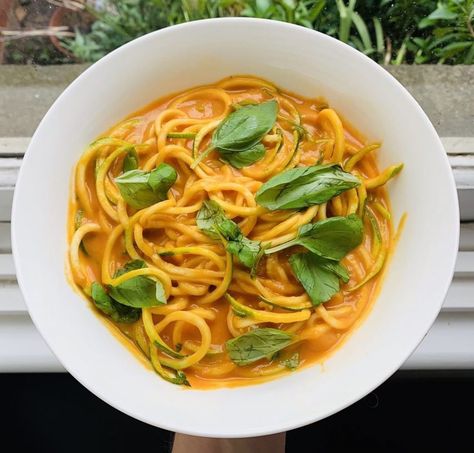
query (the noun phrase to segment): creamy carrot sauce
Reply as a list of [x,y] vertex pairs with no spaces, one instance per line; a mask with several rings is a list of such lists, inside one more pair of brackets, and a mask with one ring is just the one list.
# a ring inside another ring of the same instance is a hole
[[[337,163],[346,168],[350,159],[371,144],[320,98],[306,98],[275,87],[269,82],[249,76],[235,76],[211,85],[192,89],[157,100],[113,127],[87,149],[77,164],[69,212],[70,271],[73,282],[87,298],[94,310],[119,332],[131,350],[154,366],[158,373],[172,379],[182,370],[192,388],[202,389],[258,383],[322,361],[337,348],[361,320],[375,299],[385,261],[394,243],[388,196],[384,186],[388,173],[379,171],[376,157],[378,144],[357,161],[349,171],[361,180],[361,186],[346,191],[324,203],[297,210],[267,210],[256,204],[255,195],[263,183],[291,168]],[[288,256],[305,250],[297,246],[263,257],[259,262],[255,278],[250,277],[250,270],[226,251],[225,244],[206,235],[196,226],[196,216],[204,201],[214,199],[229,218],[238,224],[243,235],[270,248],[295,237],[300,226],[336,216],[359,215],[363,224],[363,241],[340,261],[351,276],[327,302],[315,305],[292,270]],[[266,154],[257,162],[239,169],[223,161],[218,151],[213,151],[194,169],[191,164],[210,144],[213,133],[222,121],[238,107],[273,100],[278,101],[278,115],[273,127],[262,139]],[[117,283],[115,272],[132,260],[142,260],[147,266],[142,276],[161,282],[167,297],[166,305],[143,308],[134,322],[115,322],[95,305],[91,297],[91,284],[100,283],[105,290]],[[125,202],[113,179],[124,173],[124,158],[133,146],[138,156],[138,169],[150,172],[164,162],[176,169],[177,177],[165,199],[142,209],[135,209]],[[225,342],[260,327],[280,330],[293,336],[292,343],[275,354],[242,366],[231,361]],[[266,313],[280,314],[271,323],[234,312],[225,296],[226,292],[242,305]],[[287,323],[287,317],[308,315],[305,319]],[[155,345],[161,340],[174,354]],[[188,134],[182,139],[168,134]],[[264,300],[276,301],[273,306]]]

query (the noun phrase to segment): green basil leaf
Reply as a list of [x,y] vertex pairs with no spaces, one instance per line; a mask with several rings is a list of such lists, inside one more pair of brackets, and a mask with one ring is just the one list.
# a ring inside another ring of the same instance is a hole
[[275,123],[278,110],[278,104],[274,99],[260,104],[245,106],[232,113],[223,120],[213,135],[211,142],[212,147],[221,150],[228,150],[232,151],[239,150],[248,149],[257,144],[271,129]]
[[114,274],[114,278],[117,278],[126,273],[135,270],[141,269],[147,267],[146,263],[142,260],[133,260],[128,262],[121,268],[117,269],[115,273]]
[[141,316],[141,309],[125,306],[113,300],[106,292],[102,285],[97,282],[93,282],[91,286],[91,293],[93,301],[96,307],[105,314],[111,317],[115,322],[126,323],[131,323],[136,322]]
[[265,254],[269,254],[277,252],[296,245],[302,246],[314,253],[324,258],[339,261],[362,242],[363,234],[363,226],[362,222],[358,216],[353,214],[346,217],[339,216],[330,218],[311,224],[307,224],[300,227],[296,238],[274,247],[265,250]]
[[249,239],[242,234],[238,225],[230,219],[228,219],[220,206],[214,200],[208,200],[203,202],[202,206],[196,217],[196,221],[198,228],[211,238],[217,240],[223,237],[227,242],[227,249],[232,255],[236,256],[243,265],[249,268],[254,272],[262,252],[260,242]]
[[339,291],[341,274],[348,278],[347,271],[344,275],[345,268],[337,264],[334,268],[335,263],[312,253],[300,253],[290,256],[289,261],[293,272],[295,276],[301,283],[311,300],[313,305],[316,306],[328,301]]
[[[190,168],[195,168],[211,151],[216,150],[224,157],[222,158],[238,169],[251,164],[262,158],[265,152],[265,148],[259,143],[262,139],[272,128],[276,121],[278,110],[278,103],[274,99],[260,104],[250,105],[243,106],[226,117],[219,125],[212,136],[210,146],[197,157],[192,164]],[[239,156],[234,156],[234,154],[239,154]]]
[[348,282],[350,277],[349,273],[345,267],[341,264],[333,261],[326,260],[322,260],[320,264],[321,267],[326,270],[332,272],[338,276],[344,283]]
[[131,307],[142,308],[158,306],[166,304],[166,296],[161,282],[145,276],[137,276],[123,282],[116,286],[109,285],[109,293],[111,297],[120,303]]
[[313,224],[302,225],[298,232],[298,243],[306,248],[322,257],[337,261],[341,260],[348,253],[356,247],[361,244],[363,237],[363,225],[361,220],[357,215],[353,214],[346,217],[334,217],[323,220]]
[[226,348],[230,359],[239,366],[247,365],[264,358],[271,358],[277,352],[283,349],[289,345],[293,339],[293,335],[278,329],[268,328],[258,328],[235,338],[231,339],[226,342]]
[[261,249],[260,242],[258,241],[251,240],[241,234],[237,240],[230,240],[227,245],[227,250],[233,255],[238,257],[239,261],[245,266],[252,269],[256,266]]
[[132,170],[125,173],[114,179],[124,200],[131,206],[137,209],[142,209],[166,199],[168,191],[176,180],[177,176],[176,170],[168,164],[162,163],[157,168],[150,172],[146,172],[141,170]]
[[228,163],[234,167],[239,169],[244,167],[249,166],[263,158],[265,154],[266,150],[263,144],[257,142],[257,144],[248,149],[241,151],[234,151],[218,150],[223,160]]
[[151,171],[148,183],[156,194],[163,200],[166,199],[168,190],[175,182],[177,178],[177,174],[175,169],[171,166],[165,163],[161,163],[155,170]]
[[218,204],[212,200],[207,200],[203,202],[202,206],[197,215],[196,222],[199,229],[211,238],[216,240],[220,239],[220,233],[217,225],[226,224],[220,229],[225,229],[225,235],[226,239],[230,237],[232,238],[237,237],[240,232],[240,230],[236,224],[225,216],[224,212]]
[[295,371],[298,367],[300,363],[300,357],[298,352],[295,352],[292,356],[287,359],[282,361],[282,364],[287,368],[292,371]]
[[132,147],[127,153],[125,156],[123,163],[123,172],[125,173],[129,171],[137,169],[139,166],[139,162],[138,155],[134,147]]
[[261,186],[256,195],[256,201],[262,206],[270,210],[285,209],[299,209],[327,202],[332,198],[348,190],[360,186],[360,180],[350,173],[343,171],[339,165],[335,164],[327,164],[325,165],[317,165],[309,167],[298,167],[283,172],[275,176]]
[[[123,282],[116,286],[109,285],[109,293],[112,298],[121,304],[131,307],[140,308],[152,307],[167,304],[164,288],[160,281],[146,276],[137,276]],[[114,279],[128,272],[146,267],[146,263],[141,260],[134,260],[129,262],[115,272]]]

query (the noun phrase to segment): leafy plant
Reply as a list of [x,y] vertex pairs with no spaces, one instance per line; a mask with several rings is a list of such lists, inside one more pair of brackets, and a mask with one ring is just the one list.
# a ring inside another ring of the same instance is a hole
[[410,49],[415,52],[415,63],[423,63],[435,60],[439,63],[464,64],[474,64],[474,0],[449,0],[444,2],[439,2],[436,9],[430,14],[419,22],[419,29],[430,31],[429,35],[425,38],[417,37],[412,38]]
[[473,0],[445,0],[438,2],[434,0],[367,0],[363,1],[351,0],[249,0],[107,0],[101,10],[87,9],[97,18],[89,33],[76,32],[75,38],[64,41],[65,45],[79,59],[85,61],[95,61],[117,47],[146,33],[171,25],[193,20],[216,17],[237,16],[264,18],[292,23],[320,31],[335,37],[359,50],[380,63],[390,64],[413,63],[473,63]]
[[269,0],[253,0],[255,1],[243,2],[245,5],[240,14],[246,17],[252,17],[270,19],[293,23],[310,28],[318,28],[318,20],[326,4],[326,0],[306,1],[284,0],[275,1]]
[[216,0],[207,1],[199,0],[106,0],[100,10],[86,6],[87,10],[97,18],[88,34],[84,34],[77,30],[74,40],[63,40],[64,45],[79,59],[83,61],[96,61],[114,49],[140,36],[167,26],[193,20],[234,15],[233,5],[236,1]]

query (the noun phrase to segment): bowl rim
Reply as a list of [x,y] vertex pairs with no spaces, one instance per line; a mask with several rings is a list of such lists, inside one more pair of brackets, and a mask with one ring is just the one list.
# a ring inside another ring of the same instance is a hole
[[[393,76],[381,66],[362,53],[342,42],[318,31],[294,24],[266,19],[237,17],[225,17],[199,20],[166,27],[147,34],[133,40],[114,50],[86,69],[63,91],[48,110],[39,124],[25,153],[23,163],[28,162],[35,146],[35,137],[56,108],[60,100],[92,73],[97,68],[107,64],[109,60],[134,46],[167,34],[172,34],[184,29],[196,28],[197,32],[210,23],[256,23],[260,26],[278,27],[302,34],[319,35],[319,39],[330,41],[335,45],[350,51],[379,74],[390,81],[424,120],[425,125],[437,143],[440,150],[445,150],[433,125],[424,111],[404,86]],[[16,228],[20,215],[21,206],[18,200],[20,191],[23,187],[24,164],[19,172],[15,188],[12,208],[11,229],[12,250],[18,283],[22,293],[32,321],[50,349],[67,371],[88,390],[111,406],[132,417],[153,426],[158,426],[155,422],[135,411],[109,400],[107,396],[97,390],[93,381],[82,376],[80,370],[70,364],[66,358],[57,355],[54,341],[47,330],[42,330],[35,312],[34,294],[29,293],[27,280],[23,273]],[[339,412],[367,395],[394,374],[413,352],[428,332],[419,330],[418,335],[413,334],[413,347],[406,351],[403,361],[394,364],[383,373],[383,377],[372,380],[364,387],[364,391],[354,396],[321,416],[312,416],[310,411],[304,410],[303,414],[277,426],[247,430],[239,435],[210,427],[207,431],[201,430],[197,431],[171,423],[160,423],[159,428],[195,436],[225,438],[262,436],[290,430],[315,422]],[[432,305],[433,314],[429,323],[430,329],[438,315],[447,293],[453,276],[459,241],[460,220],[458,199],[454,177],[446,153],[441,157],[446,175],[449,181],[449,192],[450,202],[455,206],[454,215],[451,221],[453,233],[449,239],[450,248],[449,262],[444,263],[443,281],[439,283],[439,301],[437,309]]]

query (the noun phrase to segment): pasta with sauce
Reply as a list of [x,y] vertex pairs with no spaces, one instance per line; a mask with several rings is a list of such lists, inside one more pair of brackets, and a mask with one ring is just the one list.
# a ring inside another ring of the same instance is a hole
[[192,89],[160,99],[122,121],[89,146],[76,165],[69,214],[69,246],[68,267],[71,280],[99,312],[161,377],[171,382],[199,388],[251,384],[279,376],[323,359],[332,352],[356,325],[373,303],[394,238],[389,199],[384,184],[403,168],[398,164],[379,172],[375,154],[381,143],[369,143],[321,99],[308,99],[287,92],[260,78],[234,75],[215,84]]

